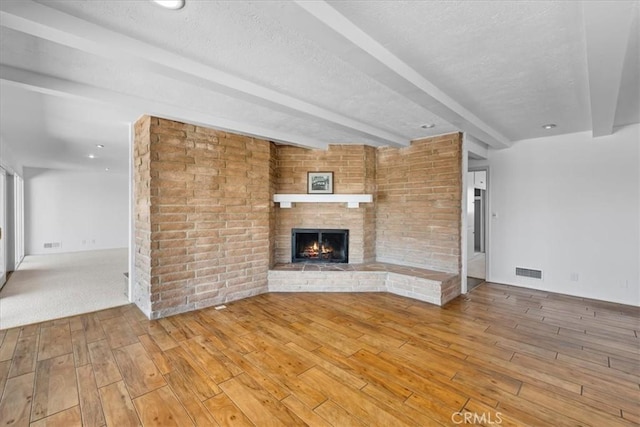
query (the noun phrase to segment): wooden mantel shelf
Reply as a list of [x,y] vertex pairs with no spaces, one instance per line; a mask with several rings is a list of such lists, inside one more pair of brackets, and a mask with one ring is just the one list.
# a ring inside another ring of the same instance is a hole
[[371,194],[275,194],[272,201],[279,203],[281,208],[291,208],[292,203],[347,203],[347,208],[359,208],[359,203],[371,203],[373,199]]

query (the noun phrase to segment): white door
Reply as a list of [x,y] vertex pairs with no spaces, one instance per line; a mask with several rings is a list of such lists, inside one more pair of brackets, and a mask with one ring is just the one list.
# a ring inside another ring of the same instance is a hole
[[6,195],[6,180],[5,171],[0,168],[0,288],[6,283],[6,244],[7,240],[6,231],[6,208],[7,204]]

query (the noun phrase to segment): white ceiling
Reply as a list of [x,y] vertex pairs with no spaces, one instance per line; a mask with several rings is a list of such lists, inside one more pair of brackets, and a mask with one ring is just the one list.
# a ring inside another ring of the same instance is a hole
[[[310,147],[325,147],[329,142],[403,146],[412,139],[460,130],[467,132],[493,148],[503,149],[522,139],[589,130],[596,136],[611,134],[617,126],[640,122],[639,2],[371,1],[189,1],[180,11],[165,10],[146,0],[112,1],[1,0],[0,5],[0,133],[3,143],[22,166],[125,170],[128,166],[128,124],[144,113]],[[557,128],[546,132],[540,126],[556,122]],[[420,128],[425,122],[437,125],[431,129]]]

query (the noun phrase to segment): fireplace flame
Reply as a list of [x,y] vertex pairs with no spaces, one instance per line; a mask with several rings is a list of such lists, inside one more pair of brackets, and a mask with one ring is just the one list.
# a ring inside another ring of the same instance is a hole
[[302,256],[312,259],[330,259],[332,254],[334,250],[330,245],[325,245],[323,242],[319,245],[317,241],[303,249]]

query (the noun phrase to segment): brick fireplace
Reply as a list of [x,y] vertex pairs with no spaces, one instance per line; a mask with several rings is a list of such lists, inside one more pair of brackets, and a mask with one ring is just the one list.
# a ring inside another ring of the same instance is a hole
[[[135,267],[134,302],[152,319],[268,292],[269,271],[277,264],[289,264],[292,260],[292,229],[349,229],[348,264],[357,266],[380,262],[401,266],[435,270],[451,275],[460,275],[461,170],[461,139],[459,133],[415,141],[407,148],[377,148],[361,145],[332,145],[326,150],[314,150],[274,144],[268,141],[146,116],[136,122],[134,147],[135,247]],[[307,173],[311,171],[333,171],[335,194],[373,194],[373,201],[351,209],[344,203],[294,203],[291,208],[282,208],[273,202],[274,194],[304,194],[307,190]]]
[[[340,194],[375,194],[375,169],[376,149],[368,146],[332,145],[326,150],[312,150],[289,146],[277,146],[276,174],[275,176],[277,193],[294,194],[303,194],[307,192],[307,172],[312,171],[334,171],[334,192]],[[297,228],[349,229],[349,262],[357,264],[375,261],[375,199],[373,203],[363,203],[356,209],[349,208],[343,203],[296,203],[292,209],[276,208],[275,249],[275,263],[289,263],[291,258],[291,230]]]

